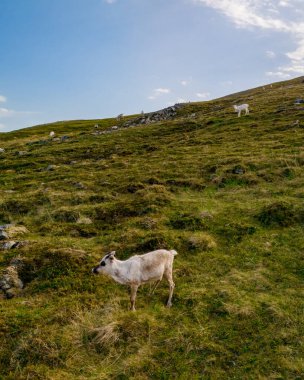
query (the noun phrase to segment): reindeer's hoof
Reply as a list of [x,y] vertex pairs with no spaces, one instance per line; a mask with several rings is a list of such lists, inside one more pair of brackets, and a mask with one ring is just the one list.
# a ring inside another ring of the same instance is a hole
[[168,308],[172,307],[172,303],[170,302],[169,301],[166,305],[167,309]]

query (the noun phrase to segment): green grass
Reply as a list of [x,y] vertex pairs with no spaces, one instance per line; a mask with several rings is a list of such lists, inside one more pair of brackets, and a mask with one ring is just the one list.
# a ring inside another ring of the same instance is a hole
[[[0,378],[8,379],[302,379],[304,371],[303,263],[304,185],[304,111],[292,104],[304,91],[303,77],[287,82],[275,83],[272,87],[254,89],[212,101],[184,105],[174,120],[117,131],[111,134],[93,136],[94,126],[97,122],[102,130],[117,124],[116,119],[62,122],[0,134],[0,146],[7,151],[0,155],[0,223],[12,222],[26,227],[30,231],[18,237],[31,243],[22,249],[0,252],[0,267],[5,269],[13,257],[20,257],[25,264],[19,274],[26,286],[18,297],[1,300],[0,337]],[[151,298],[148,285],[139,288],[136,313],[129,312],[128,289],[102,276],[94,277],[90,271],[107,250],[115,250],[121,259],[161,247],[175,249],[179,252],[174,264],[175,292],[171,310],[164,307],[169,288],[163,282]],[[250,116],[237,118],[230,105],[248,101],[252,110]],[[68,135],[66,142],[52,142],[47,138],[52,129],[59,136]],[[54,170],[45,170],[49,165],[55,165]],[[81,223],[88,217],[92,224]],[[18,151],[28,151],[20,157]],[[297,119],[300,126],[292,126]]]

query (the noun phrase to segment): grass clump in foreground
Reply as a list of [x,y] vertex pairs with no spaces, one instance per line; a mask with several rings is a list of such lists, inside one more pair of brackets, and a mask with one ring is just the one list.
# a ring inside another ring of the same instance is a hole
[[[258,88],[209,102],[186,104],[175,119],[154,124],[119,130],[109,134],[91,135],[96,123],[102,131],[116,124],[115,119],[55,123],[0,135],[1,146],[6,150],[0,157],[0,214],[1,224],[12,223],[10,240],[28,242],[24,246],[0,252],[1,271],[17,260],[21,265],[16,269],[24,287],[15,298],[1,299],[0,338],[0,372],[3,379],[275,379],[301,379],[304,373],[303,350],[304,317],[303,310],[303,197],[304,129],[293,121],[303,119],[303,111],[292,104],[304,87],[301,79],[275,84],[265,90]],[[91,269],[107,250],[116,250],[119,259],[161,247],[178,250],[174,265],[175,290],[172,310],[164,307],[168,291],[167,284],[161,282],[153,296],[149,295],[150,285],[142,286],[138,292],[136,313],[130,313],[127,289],[104,277],[92,277]],[[232,112],[231,104],[248,101],[252,109],[250,116],[239,118]],[[48,140],[49,130],[70,137],[58,144]],[[19,156],[17,152],[26,150],[26,154]]]

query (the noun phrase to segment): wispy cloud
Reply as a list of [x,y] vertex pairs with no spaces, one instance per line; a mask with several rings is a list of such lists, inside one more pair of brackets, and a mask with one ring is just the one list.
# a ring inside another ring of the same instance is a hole
[[117,0],[103,0],[108,4],[112,4],[116,3]]
[[198,92],[200,93],[196,93],[196,95],[198,98],[205,99],[209,97],[210,97],[210,93],[208,92]]
[[148,99],[153,100],[159,97],[160,96],[167,94],[168,94],[172,91],[170,89],[166,88],[156,88],[158,89],[154,89],[152,95],[148,96]]
[[270,50],[269,50],[265,52],[267,58],[272,59],[276,58],[276,53]]
[[19,116],[30,115],[39,114],[39,112],[27,111],[17,111],[15,110],[2,107],[0,107],[0,118],[5,117],[10,117]]
[[183,80],[179,83],[183,86],[187,86],[190,82],[187,80]]
[[1,95],[0,96],[0,103],[3,103],[7,101],[7,98],[5,96]]
[[291,36],[293,41],[296,46],[295,50],[284,54],[289,58],[289,63],[284,66],[278,68],[270,75],[281,77],[287,77],[293,74],[304,74],[304,1],[302,0],[211,0],[193,0],[193,1],[214,9],[223,14],[233,22],[237,28],[260,29],[283,33]]

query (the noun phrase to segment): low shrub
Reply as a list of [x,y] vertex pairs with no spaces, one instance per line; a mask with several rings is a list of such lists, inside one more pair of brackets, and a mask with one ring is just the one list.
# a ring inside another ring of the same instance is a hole
[[12,199],[5,202],[0,205],[0,211],[5,212],[7,212],[13,215],[25,215],[29,213],[33,208],[33,203],[28,201],[18,200]]
[[300,216],[296,211],[293,205],[286,202],[276,202],[262,208],[262,210],[255,216],[262,225],[267,227],[276,226],[286,227],[291,225],[298,221]]
[[177,212],[177,213],[170,217],[169,224],[171,226],[176,229],[196,230],[201,229],[205,227],[205,224],[202,218],[198,216],[188,213],[181,212]]
[[204,233],[199,233],[192,235],[186,239],[187,248],[191,250],[200,250],[205,251],[214,249],[217,245],[216,242],[212,236],[208,234],[203,232]]
[[60,222],[74,223],[79,219],[80,215],[80,213],[76,211],[65,208],[62,208],[57,210],[52,213],[52,216],[55,221]]

